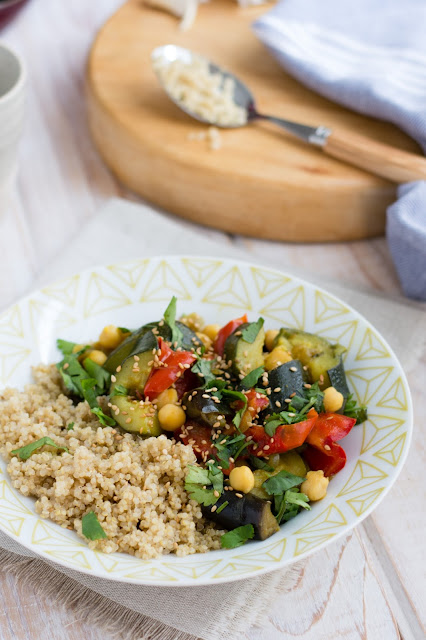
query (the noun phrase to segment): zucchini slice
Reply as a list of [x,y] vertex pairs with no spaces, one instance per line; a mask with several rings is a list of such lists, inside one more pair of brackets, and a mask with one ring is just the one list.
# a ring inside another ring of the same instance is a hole
[[142,327],[135,331],[129,336],[117,347],[109,355],[103,366],[110,374],[115,374],[117,367],[121,365],[126,358],[134,351],[135,346],[138,342],[148,330],[144,327]]
[[322,375],[323,381],[319,384],[322,389],[331,386],[328,371],[339,365],[341,359],[341,355],[345,352],[345,348],[339,344],[331,345],[324,337],[294,329],[282,329],[280,333],[290,344],[293,358],[299,360],[303,365],[308,367],[310,382],[314,382],[319,381]]
[[343,363],[341,355],[340,358],[339,363],[335,366],[327,371],[330,383],[335,389],[341,393],[345,399],[349,396],[350,392],[347,382]]
[[139,401],[128,396],[111,396],[111,403],[119,409],[119,414],[114,413],[114,417],[117,422],[126,432],[137,433],[144,436],[159,436],[162,432],[155,408],[150,404],[143,404],[141,405]]
[[[185,350],[189,351],[197,348],[203,346],[202,341],[198,337],[195,332],[180,321],[176,321],[176,326],[180,329],[182,336],[181,347]],[[159,335],[166,341],[171,342],[172,334],[170,327],[164,322],[160,327],[159,322],[152,322],[145,325],[145,328],[149,330],[155,328],[157,329]],[[172,348],[174,348],[172,344]]]
[[234,332],[228,337],[225,343],[224,353],[226,361],[232,361],[232,371],[237,377],[241,374],[247,375],[251,371],[264,365],[263,354],[263,349],[265,334],[263,326],[259,331],[255,339],[252,343],[246,342],[243,338],[241,334],[248,326],[255,323],[244,323],[236,328]]
[[[205,391],[199,388],[194,396],[194,390],[185,394],[182,400],[182,404],[186,407],[186,414],[188,418],[196,421],[207,426],[211,427],[219,421],[223,427],[226,423],[224,418],[218,419],[218,416],[222,416],[232,413],[226,404],[220,403],[216,403],[210,396],[207,398],[203,398]],[[190,401],[188,398],[192,396]]]
[[[277,367],[269,371],[269,386],[271,389],[270,402],[271,406],[274,411],[284,410],[289,405],[284,401],[294,394],[296,394],[303,397],[303,392],[305,381],[305,374],[300,360],[293,360]],[[278,409],[276,404],[277,400],[281,405],[281,409]],[[275,392],[274,389],[281,389]]]
[[[271,503],[267,501],[250,494],[246,494],[241,498],[237,497],[232,491],[226,491],[220,497],[216,503],[217,509],[212,514],[211,507],[202,507],[203,514],[209,519],[230,530],[243,525],[252,524],[254,528],[254,538],[260,540],[264,540],[280,530],[275,517],[271,510]],[[229,502],[218,514],[217,511],[224,502]]]
[[115,385],[123,385],[130,393],[137,390],[142,391],[150,374],[152,366],[148,363],[154,359],[153,350],[157,348],[157,340],[152,331],[148,331],[137,341],[132,350],[121,366],[121,370],[115,374],[116,380],[112,385],[110,391],[110,395],[114,395],[114,391]]

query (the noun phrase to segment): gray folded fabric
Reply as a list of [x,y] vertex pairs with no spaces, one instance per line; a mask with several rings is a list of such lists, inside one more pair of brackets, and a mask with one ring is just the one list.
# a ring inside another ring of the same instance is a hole
[[[394,123],[416,140],[426,151],[426,2],[422,0],[353,0],[284,0],[254,23],[253,28],[259,38],[286,69],[301,82],[324,96],[359,112]],[[418,182],[400,187],[398,201],[387,210],[387,236],[390,249],[405,295],[426,301],[426,183]]]

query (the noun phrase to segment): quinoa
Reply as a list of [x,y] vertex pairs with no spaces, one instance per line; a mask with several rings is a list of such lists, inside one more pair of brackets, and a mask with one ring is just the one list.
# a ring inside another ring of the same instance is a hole
[[[93,509],[108,538],[94,541],[85,540],[90,548],[109,553],[117,551],[125,552],[146,560],[170,553],[182,556],[220,548],[220,537],[224,532],[203,518],[200,505],[189,497],[184,488],[187,465],[195,463],[196,459],[191,446],[176,442],[163,435],[146,439],[108,427],[102,427],[85,401],[74,405],[72,400],[63,393],[60,376],[54,365],[39,365],[33,369],[35,384],[29,385],[22,391],[8,388],[0,393],[0,453],[9,463],[7,469],[14,487],[24,495],[36,497],[35,509],[44,518],[49,518],[63,527],[75,530],[82,538],[82,517]],[[48,435],[59,445],[69,450],[60,452],[47,446],[35,452],[25,461],[11,455],[11,451]],[[66,430],[69,423],[74,423],[72,429]]]

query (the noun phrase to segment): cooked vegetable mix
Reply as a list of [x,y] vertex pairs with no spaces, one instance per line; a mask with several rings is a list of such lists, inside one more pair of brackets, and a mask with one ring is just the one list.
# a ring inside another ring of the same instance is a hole
[[[265,329],[263,317],[250,322],[246,314],[221,327],[217,324],[206,325],[198,315],[192,314],[176,319],[176,298],[172,298],[161,320],[148,323],[133,331],[113,326],[105,327],[96,344],[76,344],[63,340],[56,341],[64,357],[57,365],[67,392],[73,397],[85,399],[102,425],[115,427],[142,437],[164,435],[193,448],[198,463],[187,466],[185,489],[191,499],[200,504],[205,517],[228,531],[222,538],[222,548],[234,548],[253,538],[263,540],[279,530],[279,526],[325,496],[330,478],[345,466],[346,453],[339,443],[355,425],[367,419],[367,408],[357,406],[348,387],[342,357],[345,349],[321,336],[286,327]],[[83,534],[91,540],[107,535],[91,510],[83,519]],[[49,437],[11,452],[25,459],[42,446],[58,447]]]

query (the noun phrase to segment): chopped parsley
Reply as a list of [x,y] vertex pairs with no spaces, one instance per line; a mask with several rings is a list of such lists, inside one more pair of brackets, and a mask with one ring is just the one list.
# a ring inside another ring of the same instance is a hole
[[199,358],[196,363],[192,366],[191,371],[204,379],[204,383],[207,384],[211,382],[216,380],[216,376],[212,371],[212,367],[213,361],[203,359]]
[[215,441],[216,456],[221,466],[226,469],[230,467],[229,458],[231,457],[235,460],[239,457],[244,449],[248,447],[250,443],[246,439],[244,434],[238,434],[237,436],[230,438],[223,437]]
[[89,358],[85,358],[83,364],[84,368],[91,378],[95,379],[97,387],[97,391],[98,395],[103,395],[108,392],[110,386],[111,380],[111,376],[109,372]]
[[246,542],[254,537],[254,528],[252,524],[248,524],[236,528],[226,533],[221,536],[221,548],[231,549],[236,548],[242,545]]
[[289,489],[284,494],[274,497],[274,509],[276,513],[276,518],[279,525],[283,521],[287,521],[293,518],[299,513],[301,508],[308,510],[311,509],[308,496],[297,489]]
[[272,476],[263,482],[262,486],[266,491],[270,495],[278,495],[282,494],[289,489],[296,487],[301,485],[305,478],[295,475],[285,470],[281,470],[276,474]]
[[250,323],[242,332],[242,338],[245,342],[249,343],[253,343],[257,337],[264,324],[264,320],[261,316],[257,321],[258,322]]
[[98,403],[97,398],[97,384],[96,379],[88,378],[81,381],[82,386],[84,398],[88,403],[91,409],[91,412],[96,415],[101,423],[105,426],[114,426],[116,422],[113,418],[105,414],[102,410]]
[[11,451],[11,455],[16,455],[22,460],[26,460],[37,450],[46,445],[51,446],[59,450],[63,450],[68,452],[67,448],[56,444],[50,437],[46,436],[38,440],[30,443],[20,448]]
[[172,333],[171,337],[171,341],[173,345],[177,342],[177,346],[181,346],[183,336],[182,332],[176,324],[176,307],[177,301],[176,296],[173,296],[167,308],[164,313],[164,321],[169,327]]
[[[248,390],[254,387],[263,374],[265,370],[263,366],[262,366],[253,370],[242,379],[240,384],[240,388]],[[266,393],[263,389],[261,393]]]
[[367,407],[364,405],[357,406],[356,400],[353,398],[353,394],[351,394],[347,397],[344,409],[344,415],[356,419],[356,424],[360,424],[364,422],[368,418]]
[[74,424],[74,422],[70,422],[67,426],[67,431],[73,430],[75,422]]
[[224,501],[219,507],[216,511],[217,514],[219,514],[229,505],[229,501]]
[[205,468],[194,465],[188,465],[188,470],[185,481],[185,489],[188,493],[191,499],[205,506],[209,506],[216,503],[223,491],[223,473],[212,460]]
[[82,532],[84,536],[88,539],[93,541],[101,539],[107,538],[107,535],[99,522],[96,514],[92,510],[83,516],[82,521]]
[[263,470],[269,472],[273,472],[274,468],[261,458],[254,456],[251,455],[249,458],[250,463],[254,468]]
[[128,396],[129,394],[129,392],[127,388],[122,385],[118,384],[117,383],[114,387],[111,395],[116,396]]
[[57,348],[61,351],[63,355],[71,355],[73,352],[73,350],[77,343],[71,342],[61,339],[57,339],[56,344],[57,344]]

